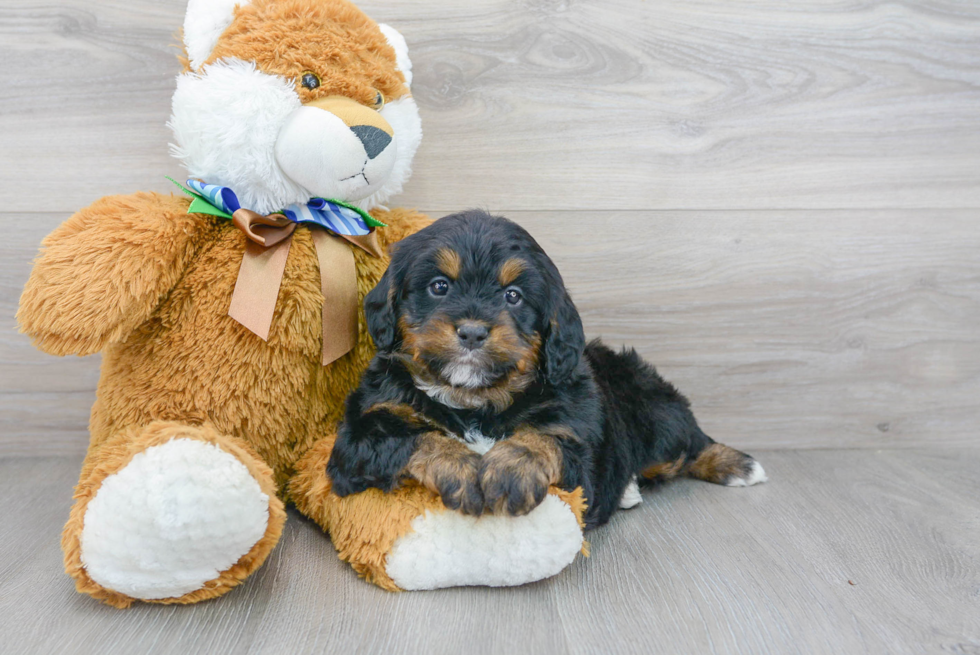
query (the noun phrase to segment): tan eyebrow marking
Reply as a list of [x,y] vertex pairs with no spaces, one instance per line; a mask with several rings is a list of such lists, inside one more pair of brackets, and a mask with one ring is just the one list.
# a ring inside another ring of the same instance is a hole
[[503,286],[507,286],[513,283],[522,272],[528,267],[524,260],[517,258],[510,258],[502,264],[498,277],[499,282]]
[[457,252],[449,248],[442,248],[435,254],[436,263],[439,270],[452,280],[456,280],[459,276],[461,271],[461,258]]

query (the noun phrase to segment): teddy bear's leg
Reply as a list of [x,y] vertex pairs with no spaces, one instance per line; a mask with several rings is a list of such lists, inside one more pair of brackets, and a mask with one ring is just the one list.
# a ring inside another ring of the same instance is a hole
[[447,509],[435,493],[418,484],[407,484],[388,493],[373,489],[341,498],[332,492],[326,467],[336,436],[332,434],[318,441],[297,465],[297,473],[289,482],[289,496],[299,509],[329,532],[339,556],[370,582],[389,590],[421,590],[467,585],[502,586],[519,585],[555,575],[571,563],[579,552],[587,552],[582,530],[585,505],[580,488],[570,493],[553,487],[542,504],[523,517],[485,515],[478,518]]
[[134,599],[163,603],[190,603],[218,596],[230,590],[258,568],[278,541],[285,518],[284,506],[276,494],[272,470],[240,440],[217,432],[209,425],[193,426],[175,422],[156,421],[142,428],[131,428],[89,450],[74,497],[75,501],[62,538],[66,570],[75,580],[77,589],[117,607],[128,607]]

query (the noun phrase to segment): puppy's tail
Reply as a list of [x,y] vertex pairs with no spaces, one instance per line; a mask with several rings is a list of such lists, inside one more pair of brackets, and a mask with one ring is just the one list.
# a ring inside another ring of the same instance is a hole
[[619,470],[625,468],[640,480],[656,483],[681,475],[730,486],[746,486],[766,481],[767,477],[761,465],[749,455],[715,441],[703,432],[696,422],[687,399],[631,348],[616,352],[596,340],[587,345],[586,353],[602,393],[606,415],[605,439],[607,452],[612,450],[620,452]]

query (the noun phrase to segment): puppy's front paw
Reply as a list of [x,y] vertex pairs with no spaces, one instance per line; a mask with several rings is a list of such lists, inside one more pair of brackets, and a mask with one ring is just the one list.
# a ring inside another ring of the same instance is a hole
[[507,441],[501,441],[483,456],[479,475],[480,483],[486,507],[495,514],[508,514],[514,516],[525,515],[538,506],[544,499],[554,475],[554,464],[538,457],[526,446]]
[[453,461],[442,462],[433,479],[435,484],[436,490],[447,508],[460,511],[465,514],[478,516],[482,513],[484,506],[484,499],[479,483],[479,470],[480,456],[472,452]]
[[478,515],[482,513],[484,504],[478,476],[480,456],[460,443],[450,439],[436,435],[427,435],[420,440],[419,448],[413,455],[406,469],[407,474],[431,490],[439,494],[446,508],[460,511],[465,514]]
[[343,458],[331,456],[326,468],[327,476],[331,481],[333,492],[341,497],[362,492],[370,488],[378,488],[389,492],[395,485],[395,476],[390,472],[382,470],[379,464],[375,461],[350,463],[339,461]]
[[378,488],[386,490],[390,490],[393,486],[390,479],[384,480],[377,476],[371,475],[365,475],[343,476],[342,474],[332,475],[328,467],[327,474],[332,482],[332,490],[337,496],[344,497],[353,494],[360,493],[370,488]]

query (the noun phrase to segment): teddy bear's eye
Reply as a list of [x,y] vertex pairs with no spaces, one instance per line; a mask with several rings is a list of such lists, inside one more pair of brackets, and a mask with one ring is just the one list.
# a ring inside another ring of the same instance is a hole
[[382,109],[385,103],[385,97],[380,91],[376,91],[376,94],[374,102],[374,109],[378,110]]
[[303,73],[300,79],[301,86],[311,90],[318,88],[320,86],[321,82],[320,78],[315,73],[308,71]]

